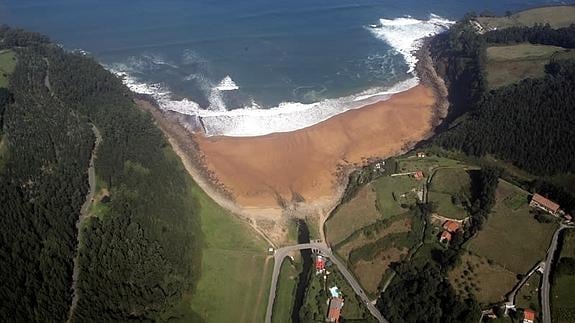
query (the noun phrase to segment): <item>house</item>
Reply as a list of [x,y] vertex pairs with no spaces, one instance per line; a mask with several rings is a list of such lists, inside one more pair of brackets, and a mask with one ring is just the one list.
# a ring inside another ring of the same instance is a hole
[[320,255],[319,254],[316,258],[315,264],[315,268],[318,273],[323,272],[325,268],[325,259]]
[[423,179],[424,177],[423,172],[421,171],[416,171],[413,175],[416,180],[418,180],[418,181]]
[[530,205],[531,207],[535,207],[543,210],[551,214],[556,215],[560,210],[560,206],[556,203],[536,193],[535,193],[532,198]]
[[452,233],[456,232],[460,230],[460,225],[458,222],[450,220],[448,220],[444,222],[443,227],[447,232]]
[[443,231],[440,237],[440,242],[450,242],[452,238],[452,237],[451,233],[447,231]]
[[535,313],[533,310],[529,309],[525,309],[523,315],[523,323],[534,323],[535,321]]
[[326,321],[329,322],[339,322],[342,306],[343,308],[344,302],[343,298],[338,297],[335,297],[330,299],[328,314]]
[[426,157],[426,153],[424,152],[417,152],[416,155],[418,158],[424,158]]

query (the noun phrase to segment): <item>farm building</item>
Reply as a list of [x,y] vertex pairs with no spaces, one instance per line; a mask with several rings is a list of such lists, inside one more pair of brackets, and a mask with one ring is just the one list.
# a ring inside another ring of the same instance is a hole
[[424,177],[423,172],[421,171],[415,171],[417,172],[413,173],[413,177],[417,180],[418,180],[418,181],[423,179]]
[[315,263],[315,268],[317,273],[322,273],[325,269],[325,258],[320,255],[319,254],[316,258]]
[[525,309],[523,315],[523,323],[534,323],[535,321],[535,312],[529,309]]
[[328,314],[326,321],[329,322],[339,322],[342,306],[343,308],[344,302],[343,298],[337,297],[335,297],[330,299]]
[[426,153],[424,152],[417,152],[416,156],[419,158],[424,158],[426,157]]
[[535,207],[543,210],[551,214],[555,215],[559,212],[560,208],[559,204],[556,203],[536,193],[535,193],[532,198],[530,205],[531,207]]
[[460,231],[460,225],[458,222],[450,220],[448,220],[444,222],[443,227],[447,232],[452,233],[457,232],[459,229]]
[[440,242],[450,242],[452,238],[452,237],[451,233],[447,231],[443,231],[440,237]]

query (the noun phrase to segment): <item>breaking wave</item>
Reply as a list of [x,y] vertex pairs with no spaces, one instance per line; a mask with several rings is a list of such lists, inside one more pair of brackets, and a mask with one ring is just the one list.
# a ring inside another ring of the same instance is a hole
[[[196,120],[201,120],[206,136],[232,136],[243,137],[258,136],[273,133],[294,131],[314,125],[346,111],[363,107],[369,104],[388,99],[393,94],[407,90],[419,84],[419,79],[413,73],[417,59],[413,53],[420,45],[420,39],[446,30],[453,22],[432,14],[428,20],[419,20],[409,17],[393,19],[380,19],[379,25],[372,25],[369,29],[375,36],[389,44],[393,49],[404,57],[408,67],[408,78],[388,88],[374,88],[349,96],[322,100],[312,103],[284,102],[274,107],[263,109],[254,101],[249,105],[239,109],[227,110],[223,98],[223,92],[236,90],[240,88],[229,75],[216,84],[203,83],[208,89],[209,108],[202,108],[198,103],[186,98],[178,100],[173,99],[170,90],[160,83],[148,84],[139,81],[134,72],[134,68],[144,63],[137,61],[130,62],[130,66],[120,65],[110,66],[109,70],[120,76],[128,87],[134,92],[147,94],[153,97],[162,109],[191,116]],[[184,57],[187,64],[198,63],[203,66],[205,62],[192,52],[186,52]],[[157,65],[173,65],[157,57],[148,57],[147,61]],[[196,73],[183,78],[189,80],[201,77]]]
[[383,40],[395,49],[399,53],[403,56],[409,68],[407,72],[411,73],[414,71],[417,60],[413,52],[421,45],[420,40],[425,37],[435,35],[448,29],[454,22],[431,13],[429,20],[419,20],[409,16],[395,19],[380,19],[379,24],[371,26],[369,29],[377,38]]

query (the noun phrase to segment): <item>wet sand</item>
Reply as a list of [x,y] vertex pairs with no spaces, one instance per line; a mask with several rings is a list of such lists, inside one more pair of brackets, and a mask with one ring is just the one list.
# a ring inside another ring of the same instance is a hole
[[372,158],[384,158],[400,153],[413,144],[423,139],[431,133],[434,121],[434,93],[431,88],[421,85],[407,91],[394,95],[390,99],[355,110],[348,111],[310,127],[287,133],[278,133],[256,137],[206,137],[200,134],[194,134],[193,138],[201,155],[203,166],[212,176],[212,180],[217,182],[241,208],[252,209],[286,208],[295,202],[304,202],[310,204],[332,201],[339,193],[345,180],[346,170],[362,165]]

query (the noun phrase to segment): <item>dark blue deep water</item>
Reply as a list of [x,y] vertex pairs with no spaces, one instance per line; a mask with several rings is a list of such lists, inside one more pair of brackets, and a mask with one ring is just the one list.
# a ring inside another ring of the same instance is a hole
[[225,107],[231,109],[255,103],[261,107],[271,107],[285,101],[307,103],[356,93],[372,87],[388,86],[406,78],[406,65],[403,57],[393,50],[389,44],[373,35],[367,27],[383,18],[392,19],[409,15],[418,19],[428,19],[431,13],[454,21],[467,12],[489,10],[500,15],[507,10],[516,10],[559,2],[543,0],[483,0],[404,0],[400,1],[382,0],[130,0],[0,0],[0,20],[4,23],[44,33],[68,49],[82,49],[94,56],[107,67],[128,73],[142,83],[157,84],[176,97],[186,97],[205,107],[210,106],[214,89],[224,77],[229,76],[239,88],[224,97]]

